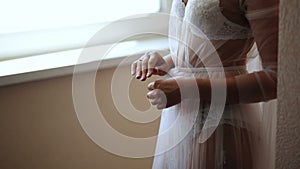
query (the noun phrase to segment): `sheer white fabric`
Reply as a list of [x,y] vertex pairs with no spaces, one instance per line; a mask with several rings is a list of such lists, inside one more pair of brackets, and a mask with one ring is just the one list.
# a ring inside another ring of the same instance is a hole
[[[216,111],[219,105],[211,103],[204,102],[199,99],[185,99],[179,104],[163,110],[160,123],[159,134],[170,132],[167,137],[158,137],[156,151],[153,164],[153,169],[233,169],[267,169],[272,167],[273,159],[270,153],[274,145],[272,141],[274,137],[274,116],[275,112],[274,107],[276,103],[272,102],[264,103],[242,104],[226,105],[223,112]],[[250,27],[238,25],[229,20],[222,14],[219,0],[189,0],[186,6],[181,0],[173,0],[170,20],[169,35],[170,51],[175,68],[169,72],[169,76],[174,77],[208,78],[213,79],[220,79],[226,77],[236,76],[238,81],[238,76],[257,71],[264,70],[268,76],[276,76],[276,62],[266,62],[262,65],[260,61],[257,48],[252,37],[252,33]],[[223,47],[230,40],[242,40],[247,39],[243,42],[243,46],[237,47],[232,50],[231,54],[224,57],[220,57]],[[209,130],[213,130],[213,134],[206,139],[201,141],[201,134]],[[231,63],[240,63],[245,62],[245,66],[238,66],[224,67],[222,66]],[[210,108],[217,116],[207,114]],[[265,86],[260,86],[262,93],[265,89]],[[240,4],[242,11],[245,5]],[[257,79],[259,84],[259,76]]]
[[[220,0],[203,0],[199,1],[195,0],[190,0],[186,7],[187,9],[184,15],[191,23],[201,30],[204,34],[200,33],[192,27],[191,31],[198,36],[204,39],[205,38],[218,40],[235,39],[242,39],[247,38],[252,36],[251,29],[248,27],[242,26],[232,22],[225,17],[222,13],[222,9],[220,6]],[[184,4],[183,7],[180,8],[185,8]],[[180,1],[178,2],[180,6]]]
[[[154,157],[153,169],[200,169],[215,168],[217,169],[228,168],[226,163],[231,164],[232,160],[236,160],[234,168],[243,169],[243,161],[252,166],[252,156],[250,150],[254,149],[255,143],[258,133],[259,119],[260,105],[256,104],[243,104],[226,106],[221,119],[215,118],[212,116],[208,117],[209,109],[214,107],[210,107],[209,103],[203,102],[196,99],[185,99],[180,104],[163,110],[159,132],[160,133],[169,132],[169,128],[175,128],[169,137],[158,137],[156,152],[159,153],[163,152],[170,144],[179,143],[170,150]],[[170,73],[171,76],[179,76],[201,78],[208,78],[208,76],[207,69],[203,68],[192,69],[186,68],[175,68]],[[206,143],[201,143],[200,136],[202,131],[216,128],[213,135],[209,137],[209,141],[214,143],[210,145],[206,145]],[[236,144],[234,147],[234,153],[239,154],[235,159],[227,155],[228,145],[223,145],[227,137],[233,137],[231,144]],[[247,73],[245,67],[236,67],[229,70],[224,69],[228,77]],[[216,67],[214,68],[210,68],[212,75],[210,78],[223,78],[223,73],[221,68]],[[229,132],[225,125],[235,126],[234,130]],[[187,127],[192,124],[192,129],[187,132]],[[248,133],[246,134],[243,130],[247,129]],[[217,126],[215,125],[215,121],[219,122]],[[245,152],[241,150],[245,148]],[[206,127],[203,126],[207,123]]]

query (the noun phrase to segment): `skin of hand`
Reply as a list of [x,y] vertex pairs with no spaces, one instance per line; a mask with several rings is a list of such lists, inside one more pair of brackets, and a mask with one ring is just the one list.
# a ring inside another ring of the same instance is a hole
[[156,109],[161,109],[165,108],[170,107],[177,104],[181,102],[181,98],[180,89],[178,83],[179,80],[183,80],[180,78],[176,79],[170,78],[169,79],[159,80],[149,83],[148,88],[149,92],[147,93],[147,97],[152,105],[156,106],[158,108]]
[[151,77],[152,75],[156,75],[163,76],[167,73],[172,66],[172,63],[170,63],[170,56],[169,56],[165,58],[161,56],[158,52],[147,52],[139,59],[134,62],[133,63],[131,66],[131,72],[132,76],[136,76],[136,78],[142,80],[140,81],[145,81],[146,79]]
[[[157,75],[162,76],[166,75],[169,70],[175,66],[170,55],[163,57],[157,52],[148,52],[139,59],[134,62],[131,66],[131,74],[142,81],[144,81],[149,78],[153,75]],[[180,98],[179,87],[174,79],[169,79],[167,80],[158,80],[149,84],[148,86],[149,92],[147,96],[151,104],[156,105],[158,109],[165,108],[167,104],[169,106],[174,105],[180,102]],[[167,103],[167,100],[171,100],[169,99],[173,100]]]

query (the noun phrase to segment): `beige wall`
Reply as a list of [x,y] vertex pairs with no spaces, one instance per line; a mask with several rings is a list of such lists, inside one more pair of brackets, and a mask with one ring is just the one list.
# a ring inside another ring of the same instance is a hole
[[300,98],[299,100],[300,89],[300,36],[299,32],[300,28],[300,0],[281,0],[280,17],[280,31],[279,54],[279,73],[278,96],[278,105],[276,151],[276,169],[300,169]]
[[[82,129],[78,121],[73,107],[72,96],[72,76],[68,76],[8,86],[0,88],[0,169],[64,169],[126,169],[144,169],[151,168],[152,162],[152,158],[138,159],[132,159],[120,157],[107,152],[102,149],[92,142]],[[157,120],[146,125],[132,123],[120,116],[117,112],[113,105],[110,93],[110,82],[114,69],[107,69],[99,72],[96,79],[96,93],[98,101],[103,113],[112,126],[119,131],[130,136],[143,137],[151,136],[157,133],[159,121]],[[133,80],[129,92],[132,102],[138,110],[145,110],[150,106],[145,97],[146,92],[145,88],[147,83],[143,83]],[[124,78],[130,78],[128,67],[123,67]]]

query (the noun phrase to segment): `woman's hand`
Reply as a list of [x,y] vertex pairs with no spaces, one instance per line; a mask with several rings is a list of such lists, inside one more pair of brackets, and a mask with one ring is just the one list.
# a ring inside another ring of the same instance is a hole
[[152,105],[156,106],[158,108],[156,109],[161,109],[165,108],[170,107],[177,104],[181,102],[181,97],[180,90],[179,86],[177,82],[179,79],[168,79],[164,80],[157,80],[153,82],[149,83],[148,88],[149,92],[147,93],[147,97]]
[[135,75],[137,79],[141,79],[142,81],[146,81],[145,80],[153,75],[158,75],[162,76],[166,74],[172,66],[170,65],[172,64],[167,62],[159,53],[155,52],[147,52],[146,54],[142,56],[139,60],[135,61],[131,66],[131,73],[133,77]]

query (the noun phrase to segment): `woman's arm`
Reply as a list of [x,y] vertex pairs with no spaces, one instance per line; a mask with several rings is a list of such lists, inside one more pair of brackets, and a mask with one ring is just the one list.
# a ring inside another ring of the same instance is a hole
[[[263,69],[262,71],[256,72],[249,74],[226,78],[227,90],[227,103],[250,103],[262,101],[265,101],[276,98],[277,94],[277,72],[278,38],[278,8],[279,4],[278,0],[246,0],[247,10],[246,15],[249,21],[258,50],[261,58]],[[207,80],[203,80],[199,79],[197,83],[199,84],[199,89],[204,88],[209,89],[209,83]],[[209,93],[204,99],[210,99]],[[218,84],[217,81],[212,83]]]

